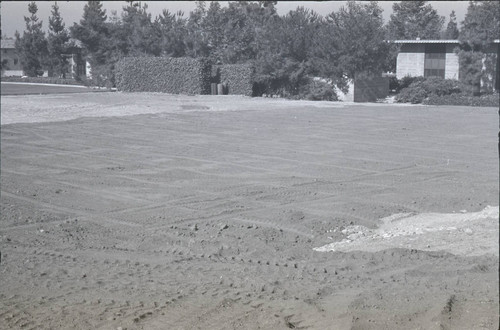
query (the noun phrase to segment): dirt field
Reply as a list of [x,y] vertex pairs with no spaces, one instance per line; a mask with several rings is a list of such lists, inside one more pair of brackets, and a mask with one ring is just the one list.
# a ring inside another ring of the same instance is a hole
[[485,108],[405,106],[381,104],[361,105],[236,97],[176,96],[153,94],[91,93],[56,95],[1,96],[1,127],[0,328],[50,329],[498,329],[499,310],[498,273],[498,109]]

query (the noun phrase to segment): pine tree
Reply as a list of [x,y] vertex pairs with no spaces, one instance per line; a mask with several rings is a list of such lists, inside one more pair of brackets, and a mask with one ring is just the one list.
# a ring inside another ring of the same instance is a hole
[[310,59],[310,54],[314,50],[313,45],[314,35],[321,23],[321,19],[317,13],[303,7],[299,7],[295,10],[291,11],[283,17],[278,16],[268,20],[259,36],[260,42],[255,62],[256,66],[257,81],[260,89],[264,90],[268,93],[279,94],[283,96],[292,96],[300,94],[300,88],[309,82],[309,75],[313,70]]
[[223,46],[219,48],[220,57],[222,62],[231,64],[245,62],[256,58],[258,50],[258,32],[265,29],[267,12],[263,10],[265,4],[257,3],[235,2],[230,2],[227,8],[224,8],[224,25],[222,43]]
[[22,37],[16,32],[16,47],[24,73],[31,77],[35,77],[43,73],[42,67],[47,55],[47,41],[45,37],[45,34],[42,30],[42,21],[40,21],[36,14],[38,10],[37,6],[35,2],[31,2],[28,6],[28,10],[31,15],[28,17],[24,17],[26,28]]
[[112,69],[107,64],[110,48],[112,45],[110,38],[109,26],[106,22],[107,19],[106,10],[102,9],[102,5],[101,1],[89,1],[84,7],[83,17],[78,25],[76,22],[70,29],[72,37],[80,41],[82,45],[85,58],[90,63],[91,69],[91,74],[93,82],[98,85],[103,85],[112,79]]
[[426,5],[427,1],[402,1],[399,3],[393,3],[393,14],[391,14],[389,23],[388,24],[388,38],[393,40],[400,39],[414,39],[418,38],[425,39],[439,39],[444,23],[444,17],[438,15],[436,10],[430,5]]
[[354,80],[355,75],[364,74],[380,74],[385,64],[385,60],[388,53],[388,46],[384,39],[385,38],[383,26],[382,10],[376,2],[361,4],[354,2],[348,2],[346,6],[341,8],[338,12],[330,14],[328,18],[332,27],[331,34],[331,38],[333,42],[333,52],[337,62],[339,71],[344,76]]
[[204,36],[203,27],[203,21],[206,14],[206,10],[204,1],[196,1],[196,9],[190,13],[186,26],[186,36],[185,41],[186,55],[195,58],[200,57],[204,57],[208,56],[209,52],[208,46]]
[[70,46],[68,43],[70,39],[70,36],[60,15],[59,8],[56,1],[52,8],[51,15],[49,19],[48,51],[49,55],[48,63],[50,71],[57,76],[65,78],[68,66],[68,59],[66,55]]
[[108,36],[108,30],[106,24],[107,15],[106,14],[106,10],[103,10],[101,1],[89,1],[84,7],[84,11],[82,20],[80,20],[80,24],[74,24],[70,29],[72,36],[81,41],[86,53],[90,57],[94,57],[93,61],[99,63],[103,61],[99,56],[104,47],[106,37]]
[[203,40],[206,45],[208,53],[208,58],[215,63],[223,61],[221,55],[223,47],[222,45],[223,41],[225,20],[224,13],[225,12],[221,7],[219,2],[212,1],[209,6],[204,16],[202,21],[201,26],[203,33]]
[[160,36],[155,29],[151,19],[151,14],[147,12],[147,5],[145,4],[141,6],[141,2],[127,1],[129,5],[123,8],[122,23],[122,32],[121,37],[127,45],[126,53],[131,56],[139,56],[150,55],[159,56],[161,52],[160,41]]
[[183,18],[184,14],[181,10],[175,14],[170,13],[168,10],[163,10],[162,14],[157,17],[154,24],[156,29],[161,37],[160,42],[161,53],[163,56],[178,57],[186,56],[186,47],[185,42],[187,35],[187,31],[186,26],[187,20]]
[[458,25],[457,24],[455,12],[454,10],[451,11],[450,16],[445,33],[445,38],[448,39],[457,39],[459,35]]
[[106,24],[106,11],[102,9],[102,3],[99,1],[89,1],[84,7],[83,19],[80,20],[80,24],[75,23],[70,29],[72,35],[75,39],[80,40],[87,56],[90,61],[97,63],[102,63],[102,57],[100,56],[103,51],[105,39],[108,35],[108,30]]
[[464,21],[462,22],[459,36],[460,44],[459,56],[460,66],[460,75],[463,82],[471,87],[473,94],[479,95],[482,90],[490,93],[493,89],[499,90],[499,74],[495,67],[500,66],[500,58],[497,54],[492,54],[488,51],[494,40],[499,38],[500,32],[500,3],[496,1],[471,1],[468,8]]
[[471,1],[468,8],[467,12],[460,31],[459,40],[473,50],[480,50],[490,46],[492,42],[500,37],[500,3],[496,1]]

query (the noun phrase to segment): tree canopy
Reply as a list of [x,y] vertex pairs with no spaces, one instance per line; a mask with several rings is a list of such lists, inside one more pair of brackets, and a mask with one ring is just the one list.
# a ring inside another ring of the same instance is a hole
[[90,63],[93,78],[99,85],[106,81],[111,81],[112,72],[106,62],[110,59],[110,54],[115,44],[114,39],[110,35],[110,27],[107,20],[106,10],[102,8],[102,1],[88,1],[84,8],[83,16],[79,24],[75,23],[70,29],[72,36],[81,42],[86,59]]
[[[494,70],[496,66],[500,65],[498,54],[495,56],[491,53],[490,48],[495,39],[499,39],[500,33],[500,3],[497,1],[470,1],[465,18],[461,25],[459,36],[460,44],[459,58],[461,71],[461,79],[472,88],[474,94],[480,94],[481,85],[483,85],[483,90],[490,91],[494,88],[498,88],[498,70]],[[493,86],[494,79],[497,85]]]
[[141,6],[141,2],[128,1],[128,6],[123,7],[123,11],[121,25],[121,29],[115,31],[115,39],[122,40],[125,45],[124,53],[130,56],[159,56],[161,52],[160,40],[160,36],[153,23],[152,20],[151,14],[147,12],[147,3]]
[[444,17],[438,15],[436,10],[432,8],[432,6],[425,1],[401,1],[401,2],[393,4],[393,12],[388,23],[388,35],[390,39],[414,39],[418,38],[423,39],[439,39],[444,23]]
[[85,54],[90,61],[96,64],[100,64],[105,62],[105,52],[108,45],[106,40],[109,36],[109,29],[106,23],[107,17],[106,10],[102,9],[102,3],[99,1],[89,1],[84,7],[83,17],[78,25],[76,22],[70,29],[72,36],[81,41]]
[[446,28],[445,34],[445,38],[448,39],[457,39],[459,35],[459,31],[455,13],[454,9],[450,14],[449,21]]
[[388,53],[388,46],[385,40],[385,36],[383,25],[382,10],[375,1],[367,3],[348,2],[346,6],[335,12],[327,16],[327,21],[331,26],[330,33],[333,44],[331,48],[338,59],[338,67],[337,71],[352,79],[358,74],[379,74],[383,71],[385,63],[382,59],[386,57]]
[[64,78],[68,67],[68,59],[66,55],[71,45],[69,44],[70,36],[68,30],[66,29],[59,11],[59,7],[56,1],[52,8],[51,15],[49,18],[49,32],[47,42],[48,40],[48,64],[53,73]]
[[33,77],[41,75],[44,61],[46,60],[47,52],[47,41],[45,37],[45,34],[42,29],[42,21],[39,21],[37,14],[38,8],[35,2],[30,2],[28,5],[28,10],[31,15],[24,17],[26,27],[22,37],[20,35],[16,30],[16,48],[19,55],[22,68],[26,75]]
[[[69,28],[70,36],[64,25],[56,2],[53,7],[49,23],[48,49],[50,54],[47,64],[54,73],[61,75],[64,71],[69,36],[80,41],[85,59],[91,64],[92,80],[98,84],[114,85],[114,64],[124,56],[159,56],[205,58],[216,64],[252,64],[256,71],[255,78],[261,92],[286,95],[295,95],[315,77],[325,79],[343,88],[348,80],[360,75],[377,75],[384,71],[394,70],[397,46],[386,43],[386,39],[436,39],[440,36],[453,39],[457,37],[458,30],[455,13],[451,13],[447,28],[443,30],[444,20],[427,1],[403,1],[393,4],[393,12],[388,23],[384,24],[382,10],[376,1],[364,2],[349,1],[338,10],[328,14],[324,17],[309,9],[300,6],[284,15],[278,15],[275,6],[277,1],[229,1],[225,7],[218,2],[197,1],[195,9],[186,15],[182,12],[172,13],[167,10],[153,18],[146,5],[136,1],[126,1],[121,13],[113,12],[108,16],[101,1],[89,1],[85,4],[81,20]],[[463,25],[464,33],[459,36],[463,44],[473,48],[491,39],[495,32],[489,24],[495,20],[492,1],[472,2],[472,9]],[[23,47],[28,47],[28,39],[42,43],[45,39],[36,15],[32,14],[32,18],[26,18],[27,26]],[[41,52],[32,52],[40,61],[22,59],[40,71],[43,63]],[[490,10],[488,15],[478,14]],[[21,37],[17,43],[21,49]]]
[[470,1],[465,18],[461,25],[461,29],[459,37],[460,42],[474,50],[481,50],[488,46],[496,39],[500,39],[500,3],[497,1]]

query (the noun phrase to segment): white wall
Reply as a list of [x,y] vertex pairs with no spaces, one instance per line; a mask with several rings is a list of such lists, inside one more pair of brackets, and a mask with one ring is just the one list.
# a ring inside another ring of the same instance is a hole
[[21,77],[23,75],[23,71],[21,70],[4,70],[3,74],[1,75],[4,77],[9,77],[14,76]]
[[401,79],[406,76],[424,76],[424,69],[425,53],[423,52],[414,53],[406,52],[400,52],[397,57],[397,66],[396,75],[397,79]]
[[454,79],[458,80],[459,78],[459,60],[458,55],[454,53],[454,49],[457,45],[452,44],[448,44],[446,48],[446,52],[445,73],[445,79]]

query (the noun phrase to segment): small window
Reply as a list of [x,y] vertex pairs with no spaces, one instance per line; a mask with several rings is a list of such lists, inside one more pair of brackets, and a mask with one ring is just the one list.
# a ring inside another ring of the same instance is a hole
[[17,65],[18,64],[18,60],[16,57],[14,60],[14,65]]

